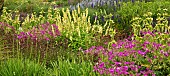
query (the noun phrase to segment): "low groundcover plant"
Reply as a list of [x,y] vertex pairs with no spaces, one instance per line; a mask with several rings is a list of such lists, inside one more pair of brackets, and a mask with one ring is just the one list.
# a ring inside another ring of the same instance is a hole
[[[156,33],[149,32],[145,32],[144,36],[142,37],[141,41],[137,40],[129,40],[127,39],[119,41],[113,44],[111,49],[102,47],[103,46],[94,46],[84,51],[84,53],[91,56],[95,59],[97,59],[97,61],[95,61],[94,70],[96,72],[97,72],[102,75],[113,75],[111,76],[120,75],[127,75],[134,76],[134,75],[138,76],[142,75],[146,76],[151,75],[153,76],[158,75],[168,75],[170,70],[170,68],[167,68],[170,66],[169,63],[170,55],[169,57],[170,52],[169,43],[164,43],[155,42],[148,39],[156,37],[155,34]],[[167,35],[169,35],[168,33]]]

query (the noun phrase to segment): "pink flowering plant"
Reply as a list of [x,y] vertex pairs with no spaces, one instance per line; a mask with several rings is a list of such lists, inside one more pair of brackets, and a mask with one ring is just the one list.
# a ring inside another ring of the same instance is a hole
[[[150,76],[161,75],[168,75],[170,70],[170,64],[169,66],[170,60],[170,55],[169,57],[170,51],[170,47],[169,49],[170,44],[169,44],[167,39],[166,42],[163,43],[158,41],[163,39],[153,39],[157,37],[157,33],[148,32],[144,32],[144,36],[140,38],[137,40],[130,40],[126,39],[124,40],[118,41],[112,45],[111,49],[102,47],[103,46],[94,46],[89,49],[88,49],[83,52],[89,56],[92,56],[95,61],[94,70],[96,72],[102,75],[110,75],[114,76],[119,75],[125,76],[123,75],[138,76],[144,75],[145,76],[152,75]],[[169,36],[168,32],[166,35]]]
[[5,47],[14,47],[12,48],[8,48],[11,51],[13,51],[13,55],[14,55],[20,51],[20,52],[24,54],[22,55],[39,56],[39,54],[41,58],[44,58],[46,55],[48,49],[48,51],[52,50],[52,47],[54,50],[54,47],[56,44],[55,40],[57,39],[55,38],[61,35],[57,25],[48,23],[49,22],[39,25],[35,26],[31,29],[29,29],[19,32],[21,31],[18,31],[12,26],[1,22],[0,25],[1,25],[0,28],[1,33],[0,33],[2,37],[1,36],[2,40],[6,40],[3,43],[4,45],[3,49]]
[[26,32],[20,32],[17,36],[17,37],[20,41],[24,41],[25,39],[29,39],[29,37],[32,41],[33,39],[33,42],[39,42],[43,40],[49,41],[52,37],[53,38],[55,39],[55,37],[60,36],[60,31],[58,30],[58,26],[54,24],[46,23],[41,25],[40,25],[36,27],[34,27],[30,30],[29,30]]
[[[55,38],[61,35],[59,29],[58,31],[58,26],[54,24],[51,24],[47,22],[47,23],[36,26],[38,27],[33,27],[33,28],[25,32],[21,32],[18,34],[17,35],[17,40],[19,41],[19,45],[21,50],[24,51],[24,49],[31,50],[32,53],[33,51],[32,55],[33,54],[37,55],[38,51],[40,51],[41,58],[42,57],[44,58],[47,52],[47,49],[49,52],[51,47],[52,49],[55,44],[56,44],[55,42]],[[27,52],[30,53],[30,51]]]

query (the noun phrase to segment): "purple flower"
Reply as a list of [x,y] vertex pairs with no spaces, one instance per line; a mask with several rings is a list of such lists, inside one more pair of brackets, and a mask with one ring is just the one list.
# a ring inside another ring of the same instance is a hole
[[101,75],[104,74],[104,70],[98,70],[98,71]]
[[100,6],[103,6],[104,4],[104,2],[102,0],[100,3]]
[[112,44],[112,47],[116,48],[114,47],[118,46],[116,44]]
[[108,60],[112,60],[114,56],[112,55],[110,55],[108,59]]
[[33,35],[29,32],[26,33],[31,37],[33,37]]
[[132,3],[136,2],[134,1],[136,0],[132,0]]
[[116,67],[116,70],[114,70],[118,73],[120,73],[121,68],[120,67]]
[[114,19],[114,15],[113,14],[112,19]]
[[53,36],[53,32],[51,31],[49,31],[48,34],[51,34],[49,35]]
[[124,56],[124,53],[123,52],[119,52],[118,55],[119,56]]
[[116,4],[118,5],[118,0],[116,0]]
[[160,52],[161,53],[165,56],[168,57],[169,56],[168,52],[164,52],[162,49]]
[[88,53],[95,49],[95,46],[92,46],[92,47],[86,50],[85,49],[85,53]]
[[123,70],[122,74],[126,75],[130,73],[126,71],[124,71]]
[[20,39],[23,37],[20,35],[18,35],[17,38]]
[[94,8],[94,4],[92,2],[91,7]]
[[104,17],[102,15],[101,18],[102,22],[104,22]]
[[48,41],[50,40],[48,37],[44,38]]
[[131,70],[136,71],[134,72],[138,72],[138,68],[134,65],[130,65]]
[[122,69],[124,71],[128,71],[128,66],[123,66]]
[[131,65],[134,65],[136,63],[134,62],[130,62]]
[[144,44],[146,45],[151,43],[149,41],[145,41]]
[[98,71],[99,69],[98,70],[97,66],[92,67],[94,68],[94,71]]
[[170,46],[170,43],[168,43],[168,46]]
[[112,68],[110,68],[109,71],[112,75],[114,73],[114,69]]
[[17,37],[18,39],[27,38],[27,34],[26,36],[25,32],[20,32],[19,36],[18,34]]
[[125,65],[129,65],[131,63],[129,62],[124,62]]
[[57,28],[55,31],[58,36],[62,35],[61,34],[59,30]]
[[25,35],[25,33],[24,32],[20,32],[21,35]]
[[41,30],[41,34],[44,35],[45,33],[45,31],[43,30]]
[[164,52],[164,56],[168,57],[169,56],[168,52]]
[[142,55],[143,57],[146,53],[140,50],[138,50],[138,54]]
[[121,62],[115,62],[114,61],[115,65],[119,66],[117,65],[121,65]]
[[56,24],[52,24],[52,26],[56,29],[58,29],[58,26]]
[[155,58],[157,58],[157,56],[152,57]]
[[101,46],[97,46],[96,49],[97,50],[103,50],[105,49]]
[[152,62],[151,58],[148,58],[148,62],[152,63]]
[[104,68],[104,62],[103,62],[99,64],[99,68]]

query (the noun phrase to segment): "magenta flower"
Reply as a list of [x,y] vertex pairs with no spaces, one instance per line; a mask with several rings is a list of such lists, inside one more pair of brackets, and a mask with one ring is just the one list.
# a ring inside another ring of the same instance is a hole
[[114,69],[112,68],[110,68],[109,71],[111,74],[114,74]]
[[56,24],[52,24],[52,26],[56,29],[58,29],[58,26]]
[[45,38],[48,42],[50,39],[46,37],[47,38]]
[[170,43],[168,43],[168,46],[170,46]]
[[112,44],[112,47],[116,48],[114,47],[118,46],[116,44]]
[[33,37],[33,35],[29,32],[26,33],[31,37]]
[[142,55],[143,56],[147,53],[140,50],[138,50],[138,54]]
[[112,60],[114,56],[113,55],[109,55],[109,56],[108,60]]
[[52,36],[54,36],[52,31],[48,31],[48,35],[49,34]]
[[116,66],[117,65],[118,66],[122,64],[121,62],[114,62]]
[[118,73],[120,73],[121,69],[120,67],[116,67],[116,70],[114,70]]
[[122,70],[124,71],[128,71],[128,66],[122,66]]
[[57,28],[55,31],[56,35],[60,36],[61,34],[59,30]]
[[45,33],[45,31],[43,30],[41,30],[41,34],[44,35]]
[[18,35],[17,38],[20,39],[23,37],[20,35]]
[[103,62],[99,64],[99,68],[104,68],[105,63]]
[[94,71],[98,71],[99,69],[98,70],[97,66],[92,67],[94,68]]
[[129,62],[124,62],[125,65],[129,65],[131,63]]
[[123,52],[119,52],[118,55],[119,56],[124,56],[124,53]]

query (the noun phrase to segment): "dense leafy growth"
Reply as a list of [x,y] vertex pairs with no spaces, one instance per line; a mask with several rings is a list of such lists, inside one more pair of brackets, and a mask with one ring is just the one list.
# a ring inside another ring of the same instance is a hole
[[67,0],[62,0],[58,1],[54,0],[39,0],[35,1],[31,0],[5,0],[4,5],[2,12],[0,16],[0,76],[14,76],[12,75],[20,76],[125,76],[158,76],[162,75],[169,76],[170,74],[170,6],[169,8],[170,3],[169,0]]

